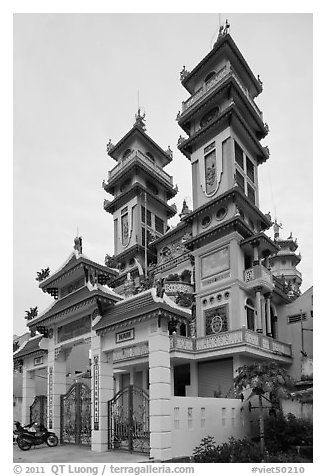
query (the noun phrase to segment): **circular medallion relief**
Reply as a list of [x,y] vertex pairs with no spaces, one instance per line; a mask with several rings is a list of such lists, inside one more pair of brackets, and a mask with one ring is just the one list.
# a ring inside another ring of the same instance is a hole
[[201,222],[202,227],[204,228],[208,227],[211,222],[211,216],[208,216],[208,215],[204,217]]
[[227,210],[225,207],[222,207],[218,209],[216,213],[216,218],[219,222],[221,220],[226,216]]
[[220,333],[222,331],[223,325],[223,321],[221,317],[217,315],[218,316],[214,316],[211,321],[211,329],[214,334]]

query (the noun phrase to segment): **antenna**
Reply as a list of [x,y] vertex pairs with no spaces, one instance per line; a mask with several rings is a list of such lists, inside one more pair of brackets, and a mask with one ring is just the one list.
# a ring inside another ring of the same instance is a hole
[[139,89],[138,87],[137,94],[137,109],[138,111],[140,107],[139,104]]
[[213,42],[215,43],[217,35],[220,30],[221,26],[221,13],[217,14],[219,15],[219,25],[217,29],[215,30],[213,35],[211,39],[210,45],[211,49],[213,46]]

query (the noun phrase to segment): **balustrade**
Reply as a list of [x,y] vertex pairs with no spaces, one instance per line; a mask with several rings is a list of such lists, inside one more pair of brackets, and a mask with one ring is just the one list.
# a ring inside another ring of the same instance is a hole
[[257,280],[266,282],[269,286],[273,286],[273,280],[272,273],[265,266],[261,265],[257,265],[245,270],[244,273],[244,282],[250,284],[257,285]]
[[275,353],[279,353],[287,356],[291,356],[291,345],[277,341],[272,338],[254,332],[243,327],[242,329],[216,334],[198,338],[197,339],[175,335],[170,337],[170,350],[173,351],[199,352],[207,350],[213,350],[237,345],[246,344]]
[[182,103],[182,114],[186,111],[201,98],[207,93],[222,82],[226,76],[230,75],[234,78],[238,85],[245,95],[252,106],[255,110],[259,117],[263,120],[263,115],[262,113],[254,101],[250,96],[248,90],[244,86],[241,81],[231,67],[230,63],[228,63],[208,82],[203,84],[203,86],[197,91],[187,100]]
[[127,165],[135,159],[138,160],[148,166],[153,170],[171,186],[173,186],[173,178],[160,167],[152,160],[139,150],[134,150],[131,154],[116,165],[112,170],[108,172],[108,180],[111,180],[115,176]]

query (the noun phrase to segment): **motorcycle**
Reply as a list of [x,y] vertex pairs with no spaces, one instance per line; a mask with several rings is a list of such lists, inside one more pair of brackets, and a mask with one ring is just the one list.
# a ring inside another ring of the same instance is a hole
[[18,435],[22,433],[24,430],[28,431],[28,429],[34,424],[31,424],[23,426],[21,424],[19,421],[16,421],[14,422],[16,429],[13,430],[13,442],[14,444],[17,440]]
[[27,425],[31,428],[23,427],[22,426],[23,430],[17,435],[17,444],[20,449],[24,451],[28,450],[33,446],[39,445],[45,443],[50,447],[54,447],[58,445],[58,439],[54,432],[49,432],[45,426],[41,424],[34,423],[30,425]]

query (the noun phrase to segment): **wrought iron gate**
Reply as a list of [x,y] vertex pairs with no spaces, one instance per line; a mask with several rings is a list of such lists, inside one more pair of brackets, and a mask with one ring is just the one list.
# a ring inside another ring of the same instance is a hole
[[123,450],[133,452],[149,453],[150,446],[149,417],[149,395],[143,390],[135,386],[131,385],[124,388],[115,395],[108,403],[108,416],[109,420],[108,425],[108,449]]
[[91,445],[91,389],[83,383],[74,383],[65,395],[61,395],[61,413],[60,436],[61,443],[68,443],[86,445]]
[[43,426],[47,426],[47,396],[43,395],[38,395],[40,396],[36,396],[31,406],[30,407],[30,423],[35,422],[45,425]]

